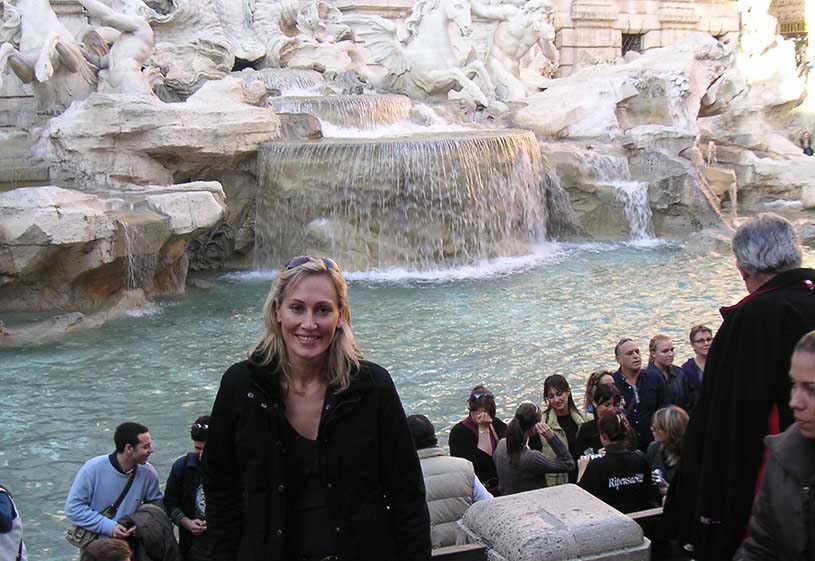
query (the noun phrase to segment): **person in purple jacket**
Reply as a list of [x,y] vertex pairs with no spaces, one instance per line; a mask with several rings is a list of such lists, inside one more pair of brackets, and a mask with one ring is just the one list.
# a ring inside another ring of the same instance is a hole
[[691,327],[689,337],[689,341],[694,351],[694,356],[688,359],[682,366],[682,368],[693,393],[693,402],[698,401],[705,365],[710,347],[713,339],[712,329],[703,324],[696,324]]

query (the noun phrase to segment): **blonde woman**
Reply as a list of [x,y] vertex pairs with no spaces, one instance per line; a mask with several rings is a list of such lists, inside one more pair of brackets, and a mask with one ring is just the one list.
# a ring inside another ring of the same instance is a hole
[[649,342],[650,355],[648,368],[660,374],[665,382],[668,391],[669,403],[680,406],[687,411],[691,411],[695,401],[695,395],[684,371],[674,364],[675,356],[675,350],[671,337],[663,334],[657,334]]
[[664,496],[667,491],[667,487],[673,480],[679,465],[682,440],[688,423],[688,414],[682,409],[676,406],[670,406],[658,410],[654,415],[651,428],[654,438],[647,450],[646,457],[652,470],[659,469],[666,484],[659,489]]
[[208,438],[203,459],[208,529],[214,559],[233,561],[300,559],[409,560],[431,561],[430,527],[422,474],[400,400],[388,371],[363,359],[354,341],[345,279],[332,259],[305,256],[292,259],[276,278],[263,309],[265,332],[247,360],[234,364],[224,375],[212,410]]

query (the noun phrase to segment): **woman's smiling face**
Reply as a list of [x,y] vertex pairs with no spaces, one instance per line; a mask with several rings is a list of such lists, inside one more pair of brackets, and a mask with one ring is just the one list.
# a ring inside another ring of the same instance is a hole
[[304,366],[325,359],[337,329],[341,324],[338,292],[328,274],[309,274],[287,290],[275,316],[280,324],[289,360],[293,367]]

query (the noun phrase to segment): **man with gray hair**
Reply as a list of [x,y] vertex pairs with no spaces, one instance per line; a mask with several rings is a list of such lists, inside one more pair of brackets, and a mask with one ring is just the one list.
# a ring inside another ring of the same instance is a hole
[[732,242],[737,267],[749,294],[735,305],[719,309],[724,320],[709,350],[699,401],[692,413],[683,444],[678,485],[670,486],[665,515],[680,528],[680,536],[694,545],[694,557],[697,561],[731,559],[745,534],[764,455],[764,437],[784,430],[793,423],[793,415],[789,406],[790,392],[789,368],[793,348],[802,335],[815,328],[815,270],[801,268],[802,255],[797,235],[789,222],[777,214],[759,214],[738,228]]

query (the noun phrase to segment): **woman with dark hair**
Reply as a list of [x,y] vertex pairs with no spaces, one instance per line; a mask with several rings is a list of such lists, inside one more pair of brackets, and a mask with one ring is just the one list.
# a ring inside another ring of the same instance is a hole
[[597,426],[602,444],[605,449],[605,454],[598,458],[593,458],[587,455],[582,456],[578,462],[578,484],[584,489],[614,508],[624,513],[648,509],[657,505],[656,494],[653,484],[650,466],[642,452],[630,450],[626,445],[631,428],[622,414],[604,413],[597,422]]
[[[493,456],[498,474],[501,493],[507,495],[547,487],[547,474],[572,471],[575,464],[564,443],[557,437],[549,426],[541,421],[542,417],[539,407],[532,402],[524,402],[518,408],[514,417],[508,426],[506,437],[499,442]],[[557,458],[551,459],[539,451],[529,449],[528,442],[531,435],[542,435],[555,452]]]
[[471,391],[468,401],[468,415],[451,429],[448,442],[451,456],[459,457],[467,459],[473,463],[476,475],[485,487],[495,496],[498,492],[498,478],[493,459],[493,454],[500,439],[505,436],[507,428],[505,423],[496,417],[496,408],[494,396],[484,385],[477,385]]
[[608,413],[615,414],[621,411],[622,396],[619,390],[613,385],[600,384],[596,387],[592,401],[593,405],[593,418],[580,426],[575,443],[571,450],[573,457],[577,460],[581,455],[599,453],[603,447],[597,427],[597,421],[599,417]]
[[[585,419],[576,407],[568,381],[561,375],[555,374],[547,377],[544,382],[544,397],[546,408],[543,413],[542,419],[571,452],[574,448],[579,427],[584,423]],[[556,458],[556,453],[541,436],[536,434],[530,437],[529,445],[531,449],[540,451],[550,459]],[[566,473],[552,473],[547,476],[547,482],[549,487],[563,484],[576,482],[577,473],[576,469]]]
[[613,373],[608,370],[598,370],[591,373],[587,381],[583,399],[583,409],[585,413],[594,414],[594,410],[592,401],[596,388],[600,385],[614,385]]
[[408,561],[431,561],[430,525],[422,473],[399,396],[387,370],[363,359],[353,337],[346,282],[333,259],[304,256],[292,259],[276,277],[263,309],[265,332],[247,359],[234,365],[224,374],[213,406],[203,458],[203,476],[212,559],[216,561],[347,560],[374,561],[389,559]]

